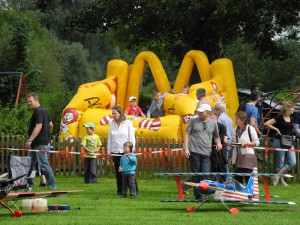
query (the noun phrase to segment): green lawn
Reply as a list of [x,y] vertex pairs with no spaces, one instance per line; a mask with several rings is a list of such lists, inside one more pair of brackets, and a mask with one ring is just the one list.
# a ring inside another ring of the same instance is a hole
[[[56,176],[59,190],[81,189],[85,191],[83,192],[57,198],[48,198],[48,204],[68,204],[74,209],[80,207],[80,210],[71,210],[67,212],[54,212],[26,213],[20,218],[12,218],[6,209],[0,207],[0,216],[1,224],[18,225],[28,224],[32,225],[36,224],[40,225],[75,224],[81,225],[92,224],[151,224],[155,225],[182,224],[242,224],[270,224],[274,225],[298,224],[300,220],[300,209],[299,184],[294,184],[287,187],[278,186],[276,187],[270,186],[271,194],[276,194],[281,196],[276,200],[284,200],[297,202],[297,205],[266,205],[264,204],[252,206],[241,204],[229,204],[228,207],[237,207],[242,211],[238,214],[230,214],[221,203],[209,203],[201,207],[199,211],[192,213],[187,213],[185,209],[189,206],[197,206],[197,203],[162,203],[158,201],[161,199],[177,198],[175,183],[172,179],[159,177],[152,179],[138,179],[139,185],[139,195],[137,199],[125,198],[118,198],[116,195],[115,178],[99,178],[97,185],[83,184],[83,179],[79,177],[70,177]],[[190,194],[187,198],[193,198]],[[17,205],[21,205],[20,201]],[[38,190],[44,190],[40,188]]]

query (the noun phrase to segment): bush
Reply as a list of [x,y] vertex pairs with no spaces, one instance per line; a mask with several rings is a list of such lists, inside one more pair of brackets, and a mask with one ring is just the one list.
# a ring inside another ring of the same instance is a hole
[[0,116],[1,120],[0,125],[0,136],[24,135],[27,136],[27,133],[31,115],[32,111],[29,108],[27,104],[23,101],[16,107],[10,108],[8,105],[0,108]]

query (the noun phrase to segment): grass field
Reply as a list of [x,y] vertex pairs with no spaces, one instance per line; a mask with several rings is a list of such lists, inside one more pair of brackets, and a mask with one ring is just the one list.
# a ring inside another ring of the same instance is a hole
[[[230,214],[221,203],[209,203],[202,206],[199,211],[192,213],[187,213],[185,209],[189,206],[197,206],[197,203],[162,203],[158,201],[161,199],[177,199],[175,183],[172,179],[159,177],[152,179],[138,179],[139,187],[139,195],[137,199],[125,198],[120,198],[116,196],[115,178],[99,178],[98,183],[94,185],[88,184],[83,184],[83,179],[79,177],[69,177],[57,176],[58,190],[70,190],[81,189],[85,191],[83,192],[57,198],[48,198],[48,204],[69,204],[74,210],[64,212],[55,212],[23,213],[22,218],[12,218],[6,209],[0,207],[0,220],[2,225],[22,225],[26,224],[35,225],[57,225],[61,224],[70,225],[103,224],[150,224],[156,225],[181,224],[241,224],[254,225],[263,224],[278,224],[282,225],[291,224],[298,224],[300,220],[300,196],[299,194],[300,184],[294,184],[287,187],[278,186],[276,187],[270,186],[271,194],[276,194],[281,196],[273,200],[279,200],[294,201],[298,205],[267,205],[263,204],[252,206],[241,204],[229,204],[228,207],[237,207],[242,211],[238,214]],[[36,191],[45,190],[41,188],[36,188]],[[20,200],[17,205],[22,205]],[[192,198],[191,194],[186,198]],[[80,210],[74,209],[80,206]]]

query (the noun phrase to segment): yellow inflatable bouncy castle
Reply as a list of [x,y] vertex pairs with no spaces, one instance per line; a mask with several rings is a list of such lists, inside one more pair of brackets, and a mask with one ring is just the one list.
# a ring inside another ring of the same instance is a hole
[[[83,137],[86,133],[83,124],[89,122],[93,122],[96,126],[95,133],[102,137],[107,137],[110,122],[112,121],[111,108],[117,105],[124,109],[129,105],[129,96],[135,96],[138,104],[141,82],[144,69],[147,63],[151,69],[157,88],[162,93],[167,93],[171,88],[170,83],[159,59],[153,52],[145,51],[138,54],[133,63],[129,66],[124,60],[112,60],[108,62],[106,79],[100,81],[84,84],[79,87],[77,93],[66,107],[63,112],[61,123],[61,138]],[[183,86],[189,83],[192,72],[196,65],[202,83],[193,84],[190,88],[187,96],[181,96],[177,99],[175,94],[168,94],[164,100],[164,105],[165,117],[155,118],[128,117],[132,122],[136,130],[136,137],[154,138],[159,137],[159,139],[166,138],[177,141],[183,138],[188,123],[193,115],[197,105],[196,100],[196,91],[199,87],[206,89],[207,99],[213,106],[218,101],[225,101],[227,106],[227,113],[232,119],[238,107],[238,99],[234,73],[232,64],[230,60],[225,58],[217,59],[210,64],[206,56],[202,51],[192,50],[187,53],[184,58],[180,67],[177,78],[174,84],[174,88],[177,93],[181,92]]]

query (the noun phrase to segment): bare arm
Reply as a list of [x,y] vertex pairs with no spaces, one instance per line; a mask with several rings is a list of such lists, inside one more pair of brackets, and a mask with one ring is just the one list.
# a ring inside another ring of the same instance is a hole
[[49,128],[50,134],[52,132],[53,128],[53,124],[54,123],[50,122],[49,122],[48,126],[49,124]]
[[299,124],[295,123],[297,124],[294,124],[294,132],[297,137],[300,137],[300,128]]
[[183,146],[185,150],[185,154],[188,159],[190,156],[190,152],[188,148],[188,144],[190,132],[188,131],[186,131],[184,139],[184,145]]
[[268,127],[268,128],[273,130],[276,131],[277,134],[281,135],[281,134],[278,128],[274,127],[274,126],[276,123],[275,119],[271,119],[267,121],[267,123],[266,121],[264,125]]
[[261,136],[261,132],[260,131],[256,125],[256,118],[252,117],[250,117],[250,119],[249,124],[254,127],[258,135]]
[[219,135],[218,137],[214,137],[214,141],[216,144],[216,150],[218,151],[222,149],[222,146],[221,141]]

